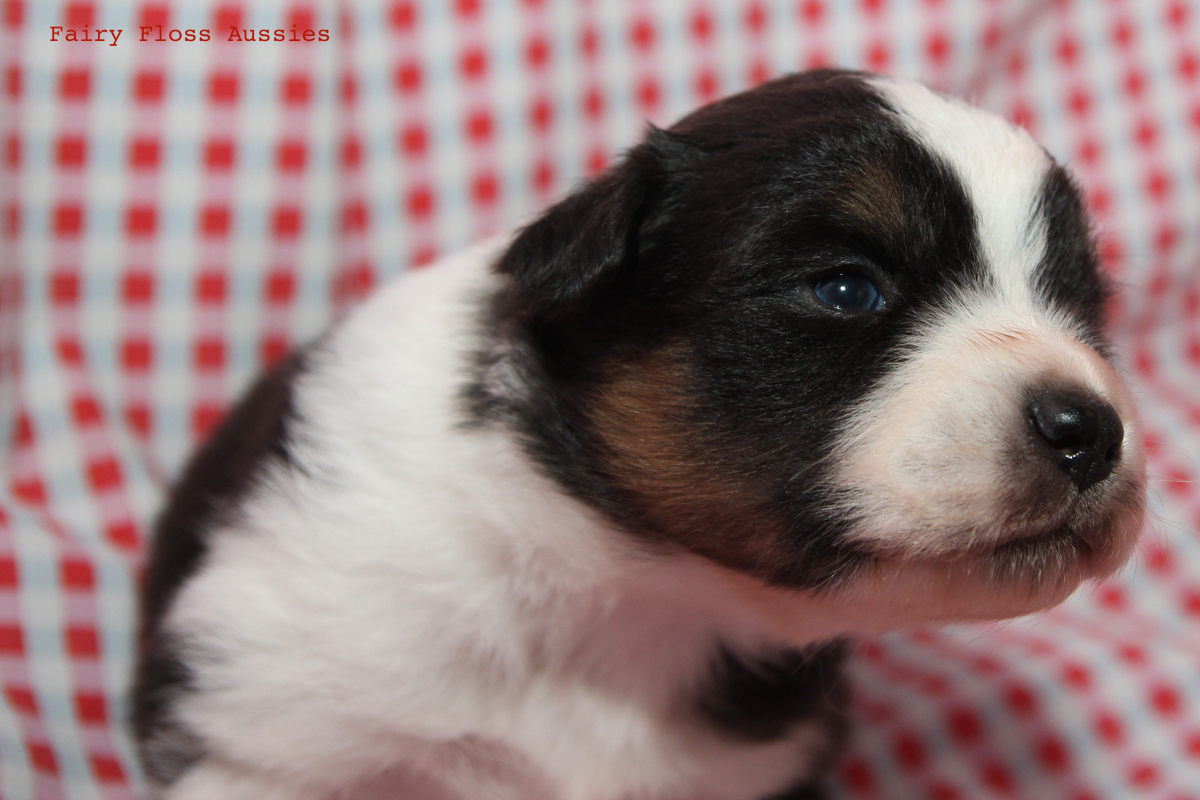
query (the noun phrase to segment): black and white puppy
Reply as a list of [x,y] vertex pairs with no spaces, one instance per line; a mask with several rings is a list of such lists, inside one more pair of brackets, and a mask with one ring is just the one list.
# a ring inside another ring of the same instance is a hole
[[262,379],[192,462],[159,523],[146,579],[134,720],[150,784],[170,800],[315,800],[388,796],[410,800],[709,800],[805,797],[844,735],[843,637],[920,623],[1013,617],[1061,602],[1082,580],[1111,573],[1128,556],[1143,519],[1144,456],[1131,396],[1111,364],[1102,329],[1107,293],[1079,195],[1065,171],[1020,129],[912,83],[828,70],[784,78],[700,109],[667,131],[654,130],[619,163],[503,243],[490,243],[393,282],[323,339]]

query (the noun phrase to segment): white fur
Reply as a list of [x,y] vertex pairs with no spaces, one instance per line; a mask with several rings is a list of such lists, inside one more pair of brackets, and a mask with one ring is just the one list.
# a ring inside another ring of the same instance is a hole
[[912,81],[892,79],[874,79],[869,82],[900,111],[901,122],[920,141],[941,157],[963,184],[975,209],[984,259],[991,269],[999,294],[1012,304],[1027,307],[1034,305],[1030,276],[1044,249],[1044,235],[1034,214],[1041,184],[1052,162],[1043,149],[1022,129],[956,99],[937,94],[924,85]]

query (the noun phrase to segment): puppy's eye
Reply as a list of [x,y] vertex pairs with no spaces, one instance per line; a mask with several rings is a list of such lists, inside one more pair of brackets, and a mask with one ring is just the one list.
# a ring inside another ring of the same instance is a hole
[[860,311],[875,312],[883,310],[885,303],[884,295],[869,278],[858,274],[846,273],[823,278],[815,282],[812,287],[815,295],[824,304],[843,311]]

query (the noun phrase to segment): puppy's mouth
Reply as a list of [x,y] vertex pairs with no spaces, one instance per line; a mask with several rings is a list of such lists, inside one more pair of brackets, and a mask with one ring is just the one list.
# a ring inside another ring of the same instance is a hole
[[1091,557],[1100,547],[1093,545],[1092,541],[1103,540],[1098,535],[1085,536],[1068,526],[1059,526],[1043,532],[1023,535],[1005,542],[987,548],[996,556],[1014,556],[1055,551],[1068,551],[1080,557]]
[[1082,576],[1107,572],[1106,566],[1117,558],[1117,554],[1113,552],[1112,537],[1101,533],[1083,534],[1068,526],[1060,526],[1045,531],[1027,535],[979,549],[977,555],[987,566],[994,580],[1005,583],[1037,582],[1072,573]]
[[948,537],[945,549],[934,558],[950,568],[966,568],[979,577],[987,576],[995,583],[1010,586],[1062,581],[1078,581],[1106,577],[1116,571],[1131,555],[1142,526],[1143,508],[1136,486],[1122,486],[1105,497],[1079,498],[1055,508],[1053,503],[1043,503],[1037,511],[1042,520],[1030,519],[1029,504],[1010,504],[1016,511],[1009,518],[982,529],[967,531]]

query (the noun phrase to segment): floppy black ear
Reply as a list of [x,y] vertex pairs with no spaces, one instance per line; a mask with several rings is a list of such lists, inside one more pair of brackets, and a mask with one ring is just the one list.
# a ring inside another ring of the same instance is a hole
[[672,172],[700,151],[669,133],[652,127],[645,142],[631,150],[620,163],[555,205],[520,232],[496,266],[499,271],[515,278],[523,290],[547,306],[579,300],[587,291],[615,275],[628,260],[636,258],[641,225],[666,188]]

